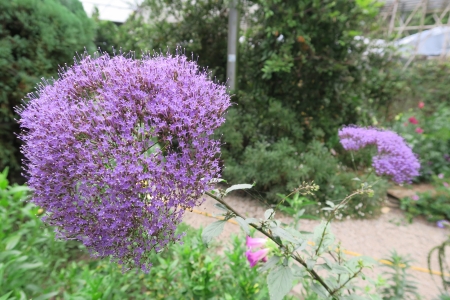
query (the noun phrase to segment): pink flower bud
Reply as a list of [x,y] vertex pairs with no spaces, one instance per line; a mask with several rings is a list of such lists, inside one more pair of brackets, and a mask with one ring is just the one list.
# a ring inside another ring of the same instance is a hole
[[418,126],[415,130],[416,133],[422,134],[423,133],[423,129],[419,127]]
[[421,109],[425,106],[424,102],[420,101],[422,102],[419,102],[418,107],[420,109]]
[[258,248],[264,246],[267,240],[268,239],[262,238],[254,238],[247,236],[246,239],[246,244],[247,248],[251,249],[256,248]]

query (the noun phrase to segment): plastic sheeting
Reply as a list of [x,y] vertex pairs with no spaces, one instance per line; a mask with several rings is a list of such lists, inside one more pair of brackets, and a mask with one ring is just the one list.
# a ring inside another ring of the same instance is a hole
[[407,56],[414,55],[435,56],[439,56],[443,54],[450,55],[450,26],[440,26],[432,29],[423,31],[406,37],[395,42],[394,45],[398,47],[398,49],[402,55]]

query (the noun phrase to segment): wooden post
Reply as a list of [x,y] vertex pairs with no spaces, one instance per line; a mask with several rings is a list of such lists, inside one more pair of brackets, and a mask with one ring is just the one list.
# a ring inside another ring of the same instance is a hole
[[408,69],[407,68],[414,59],[416,55],[420,42],[422,38],[422,33],[424,25],[425,18],[427,11],[427,0],[422,0],[422,11],[420,24],[417,41],[416,40],[416,44],[413,55],[409,58],[403,69],[404,70]]
[[388,37],[391,37],[391,35],[393,31],[395,25],[395,21],[397,13],[398,6],[399,2],[399,0],[395,0],[393,9],[392,13],[389,27],[388,32]]

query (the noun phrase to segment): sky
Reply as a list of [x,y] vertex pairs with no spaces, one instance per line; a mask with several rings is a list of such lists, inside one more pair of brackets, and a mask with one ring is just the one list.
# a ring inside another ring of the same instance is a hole
[[99,10],[100,15],[100,19],[123,23],[137,6],[137,5],[144,0],[80,0],[88,16],[91,16],[95,6],[97,6]]

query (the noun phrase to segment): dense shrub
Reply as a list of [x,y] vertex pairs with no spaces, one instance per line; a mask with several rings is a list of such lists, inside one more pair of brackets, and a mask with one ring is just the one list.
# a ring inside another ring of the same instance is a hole
[[414,217],[421,216],[426,217],[428,221],[434,222],[442,220],[446,220],[450,221],[450,173],[435,175],[434,174],[433,179],[434,191],[429,191],[417,194],[411,197],[406,197],[401,200],[401,208],[406,211],[406,215],[411,222]]
[[[412,146],[413,150],[418,156],[421,162],[420,177],[416,180],[430,181],[433,175],[444,173],[450,173],[450,123],[447,121],[450,120],[450,103],[447,101],[440,103],[434,103],[423,102],[416,103],[416,107],[398,114],[392,126],[394,130],[403,136],[408,143]],[[424,107],[419,109],[417,105],[423,103]]]
[[91,49],[94,32],[91,21],[87,16],[79,0],[12,0],[10,1],[0,1],[0,169],[10,165],[12,176],[17,179],[20,175],[19,167],[21,158],[19,154],[18,145],[14,132],[18,132],[18,124],[14,121],[16,117],[13,108],[21,103],[27,93],[34,91],[35,85],[43,76],[47,78],[56,75],[58,66],[72,61],[76,51],[83,51],[84,47]]
[[[363,54],[367,46],[355,38],[370,21],[376,11],[370,6],[361,6],[358,1],[282,1],[270,1],[258,1],[258,8],[248,21],[250,25],[245,35],[246,40],[241,44],[239,64],[239,90],[234,100],[238,104],[228,113],[227,122],[221,129],[224,136],[223,158],[226,166],[223,176],[233,182],[256,181],[256,188],[266,193],[272,201],[276,193],[293,189],[303,180],[314,180],[322,187],[331,186],[332,182],[346,180],[336,173],[337,160],[330,154],[330,147],[339,147],[336,137],[337,129],[344,124],[357,123],[361,115],[358,109],[369,98],[379,101],[382,106],[387,97],[374,94],[376,84],[389,79],[382,77],[377,81],[367,81],[373,71],[370,65],[372,58]],[[331,196],[340,198],[350,191],[342,190],[340,194]],[[324,200],[326,188],[319,192]]]
[[226,73],[228,18],[228,0],[204,0],[198,1],[170,0],[145,0],[140,6],[139,10],[128,19],[126,23],[122,25],[118,42],[124,51],[134,50],[138,56],[144,51],[155,51],[159,52],[174,51],[178,45],[185,51],[186,56],[197,59],[200,66],[207,67],[218,80],[222,82],[226,81],[225,75]]

